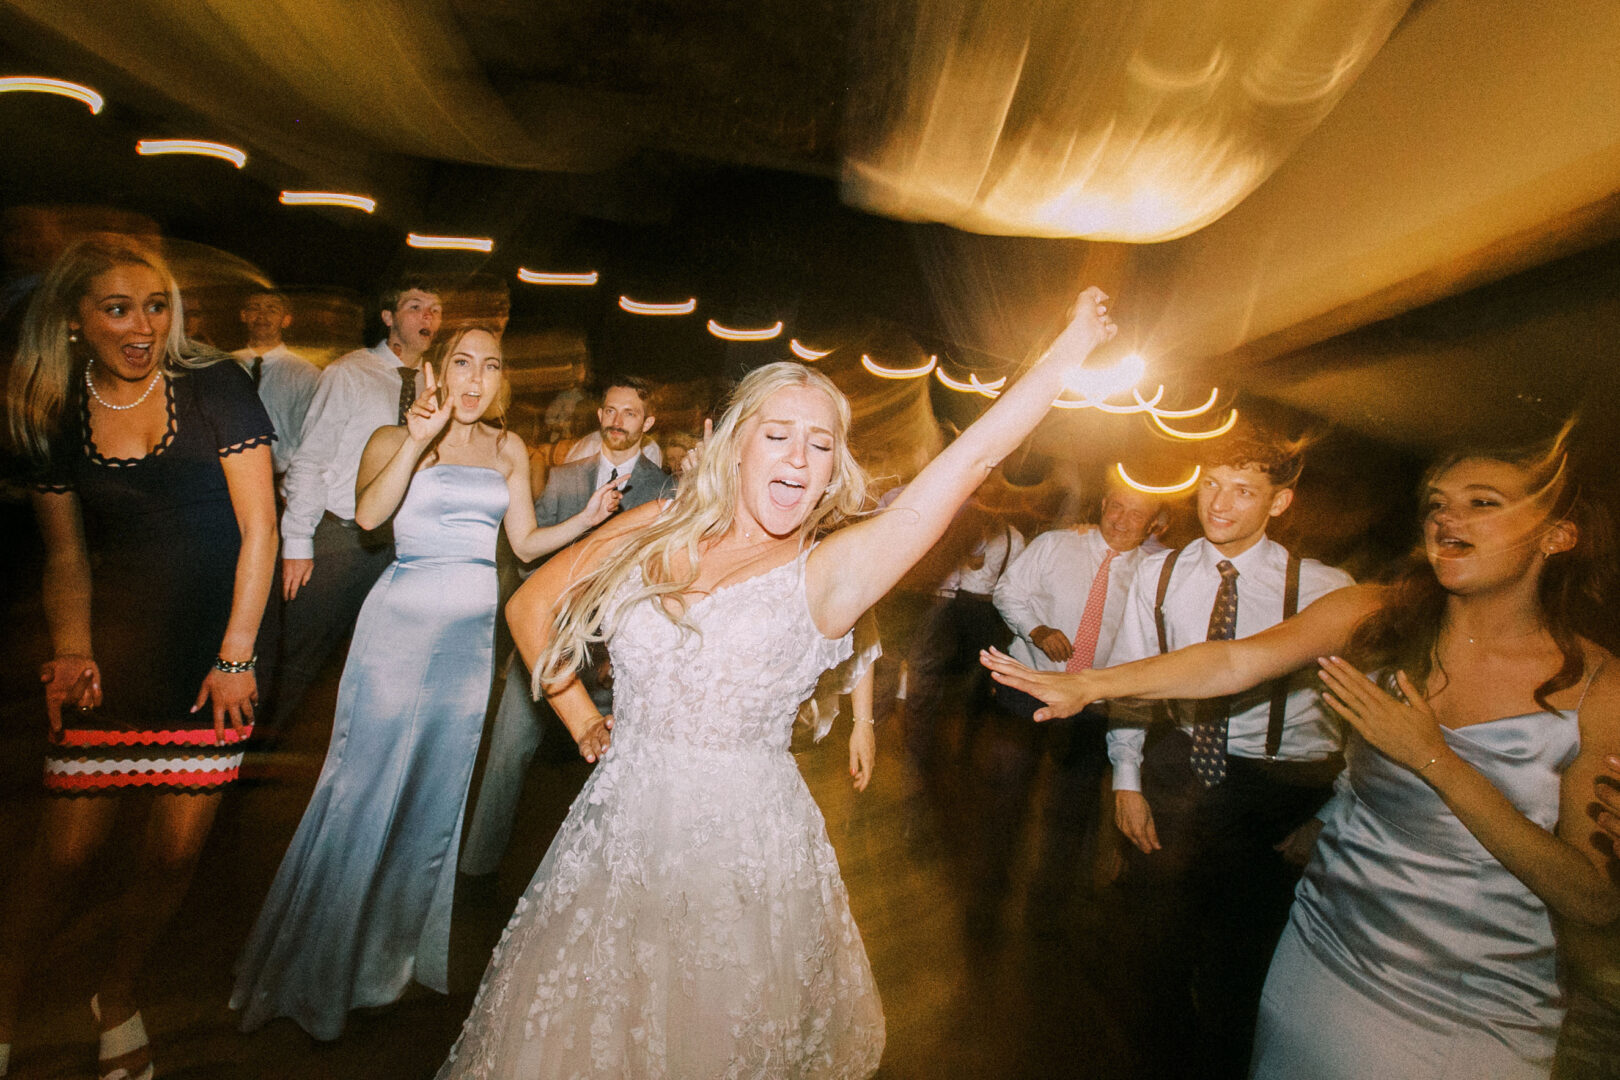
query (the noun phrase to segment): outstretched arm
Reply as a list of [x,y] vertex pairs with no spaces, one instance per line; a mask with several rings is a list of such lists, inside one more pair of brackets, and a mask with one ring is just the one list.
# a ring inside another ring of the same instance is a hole
[[[532,671],[550,641],[553,618],[560,600],[572,584],[589,574],[634,531],[653,523],[663,505],[654,501],[617,516],[585,539],[560,552],[540,567],[515,593],[505,609],[512,636],[526,666]],[[572,674],[544,685],[545,696],[576,741],[585,760],[593,762],[610,746],[611,718],[601,715],[578,677]]]
[[806,572],[810,608],[820,631],[830,637],[841,636],[936,543],[959,508],[996,465],[1032,431],[1062,391],[1064,375],[1115,334],[1115,326],[1106,314],[1107,297],[1095,286],[1082,293],[1073,319],[1040,360],[917,476],[889,509],[832,535],[813,552]]
[[557,550],[574,541],[587,530],[605,520],[617,510],[622,496],[618,486],[622,480],[608,482],[594,492],[583,509],[571,517],[549,526],[538,526],[534,506],[530,498],[529,455],[520,438],[508,433],[503,442],[501,453],[508,480],[509,507],[503,522],[507,537],[519,561],[527,563]]
[[1232,641],[1198,643],[1169,653],[1113,667],[1079,672],[1037,672],[993,648],[980,656],[994,679],[1046,702],[1033,718],[1043,720],[1072,716],[1094,701],[1117,698],[1169,699],[1218,697],[1237,693],[1310,664],[1317,658],[1343,652],[1357,623],[1383,605],[1384,588],[1377,586],[1351,586],[1326,594],[1292,618],[1253,636]]

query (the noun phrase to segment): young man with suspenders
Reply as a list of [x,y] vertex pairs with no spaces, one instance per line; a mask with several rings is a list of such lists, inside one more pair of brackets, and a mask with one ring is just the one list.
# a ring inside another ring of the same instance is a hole
[[[1342,765],[1340,725],[1320,703],[1312,671],[1303,672],[1243,695],[1203,702],[1172,702],[1154,711],[1156,723],[1131,706],[1117,708],[1116,716],[1131,719],[1109,731],[1117,825],[1133,845],[1131,877],[1158,929],[1147,936],[1146,977],[1166,1004],[1191,1009],[1196,1021],[1192,1076],[1243,1077],[1261,987],[1319,811]],[[1207,448],[1196,507],[1204,535],[1184,548],[1149,557],[1140,566],[1110,662],[1119,664],[1210,639],[1248,636],[1270,627],[1326,593],[1353,583],[1347,573],[1292,554],[1265,534],[1270,520],[1288,510],[1303,462],[1299,450],[1267,432],[1244,428]]]

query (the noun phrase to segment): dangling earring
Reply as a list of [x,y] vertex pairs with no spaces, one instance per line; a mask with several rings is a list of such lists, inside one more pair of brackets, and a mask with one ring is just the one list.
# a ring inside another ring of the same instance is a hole
[[68,341],[72,344],[77,344],[79,340],[78,331],[70,329],[68,336]]

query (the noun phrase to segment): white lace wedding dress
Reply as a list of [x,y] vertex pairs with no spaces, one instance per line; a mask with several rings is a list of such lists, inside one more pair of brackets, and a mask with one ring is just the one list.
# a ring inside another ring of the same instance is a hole
[[609,645],[616,677],[613,743],[576,800],[502,936],[460,1038],[438,1078],[655,1077],[694,1080],[716,1077],[868,1077],[877,1069],[886,1036],[881,1007],[823,819],[787,749],[796,712],[823,671],[851,655],[850,639],[826,640],[812,622],[804,592],[805,552],[792,562],[694,601],[688,612],[697,633],[683,633],[647,601],[619,614]]

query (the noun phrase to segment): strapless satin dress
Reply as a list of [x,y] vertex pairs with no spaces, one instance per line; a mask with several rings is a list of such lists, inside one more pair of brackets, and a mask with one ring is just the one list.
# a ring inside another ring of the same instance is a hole
[[358,620],[340,686],[330,747],[313,794],[239,961],[231,1007],[241,1010],[244,1031],[286,1015],[317,1039],[337,1039],[350,1009],[391,1004],[413,980],[446,993],[450,919],[463,812],[493,677],[494,623],[498,597],[495,564],[496,532],[508,506],[507,480],[496,469],[442,464],[416,473],[394,519],[396,557],[368,594]]

